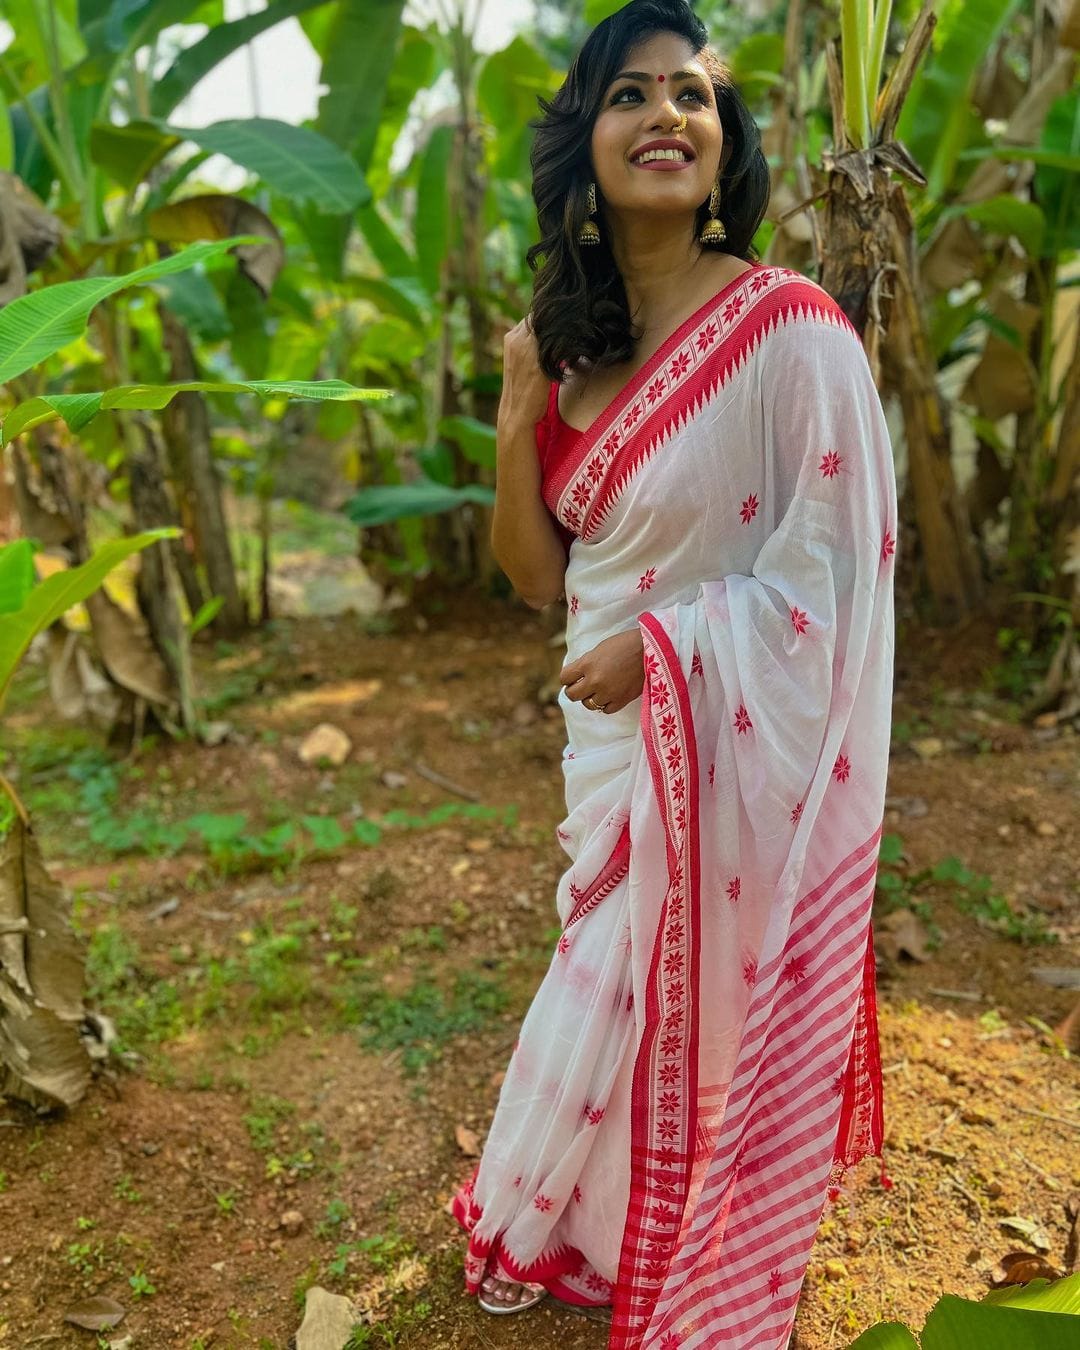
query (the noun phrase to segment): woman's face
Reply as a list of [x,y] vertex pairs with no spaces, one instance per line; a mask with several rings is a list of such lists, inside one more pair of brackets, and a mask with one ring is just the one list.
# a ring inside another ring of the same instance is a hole
[[[721,166],[723,135],[711,79],[689,43],[677,34],[659,33],[630,50],[616,79],[605,89],[591,138],[591,157],[597,185],[607,211],[617,215],[694,213],[708,198]],[[641,151],[657,140],[682,147],[687,158],[671,157],[641,161]],[[685,115],[685,130],[676,130]]]

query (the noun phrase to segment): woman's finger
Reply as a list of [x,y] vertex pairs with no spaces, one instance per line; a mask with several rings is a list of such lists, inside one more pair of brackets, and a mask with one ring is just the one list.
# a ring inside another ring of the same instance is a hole
[[568,685],[583,677],[585,673],[578,660],[567,664],[560,672],[559,677],[560,684]]

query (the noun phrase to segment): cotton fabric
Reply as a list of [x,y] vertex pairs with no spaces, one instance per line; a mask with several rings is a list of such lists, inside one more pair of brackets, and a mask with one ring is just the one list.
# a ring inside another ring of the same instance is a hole
[[555,897],[562,935],[515,1046],[481,1162],[452,1205],[469,1236],[465,1288],[475,1293],[486,1273],[543,1283],[565,1301],[614,1305],[610,1350],[777,1350],[786,1345],[821,1210],[848,1166],[881,1148],[882,1124],[870,913],[883,808],[890,727],[896,503],[891,451],[881,406],[858,336],[826,292],[793,271],[754,265],[712,297],[668,339],[584,433],[561,421],[556,384],[537,434],[546,504],[571,540],[566,575],[568,660],[636,625],[644,647],[643,696],[611,716],[560,696],[566,723],[566,814],[557,835],[570,860]]

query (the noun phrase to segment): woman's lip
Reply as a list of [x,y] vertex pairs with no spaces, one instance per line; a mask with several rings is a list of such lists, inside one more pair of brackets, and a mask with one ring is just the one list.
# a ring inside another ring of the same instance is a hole
[[691,160],[680,161],[666,160],[654,160],[643,163],[636,161],[631,161],[633,167],[646,170],[675,171],[691,168],[695,161]]

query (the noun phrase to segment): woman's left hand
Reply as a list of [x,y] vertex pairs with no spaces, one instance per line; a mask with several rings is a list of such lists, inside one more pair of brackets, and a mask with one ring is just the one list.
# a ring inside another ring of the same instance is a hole
[[581,657],[565,666],[559,674],[560,683],[566,687],[567,697],[574,701],[590,700],[587,705],[610,714],[619,711],[642,694],[644,681],[643,644],[640,629],[636,628],[606,639]]

